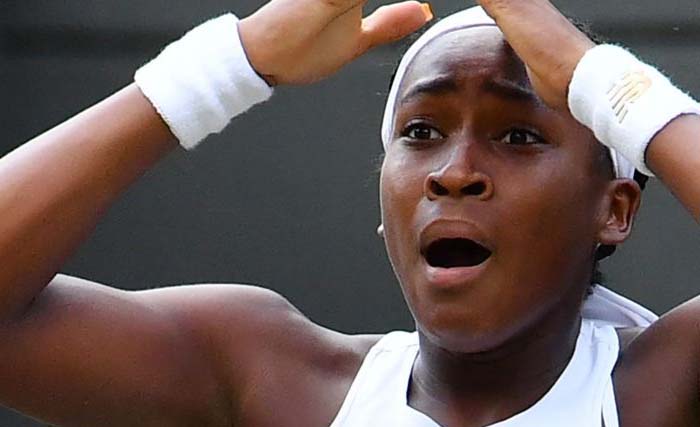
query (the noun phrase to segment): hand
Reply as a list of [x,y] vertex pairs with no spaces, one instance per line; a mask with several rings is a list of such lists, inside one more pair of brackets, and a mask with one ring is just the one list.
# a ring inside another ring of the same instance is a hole
[[420,28],[433,17],[428,7],[416,1],[409,1],[381,7],[363,20],[362,9],[367,0],[273,0],[251,16],[240,21],[239,28],[241,39],[252,66],[271,84],[301,84],[314,82],[330,75],[374,46],[398,40]]
[[565,17],[547,0],[478,0],[486,11],[496,22],[510,44],[521,59],[525,62],[534,90],[550,107],[561,110],[568,110],[567,96],[574,69],[587,50],[594,47],[594,43]]

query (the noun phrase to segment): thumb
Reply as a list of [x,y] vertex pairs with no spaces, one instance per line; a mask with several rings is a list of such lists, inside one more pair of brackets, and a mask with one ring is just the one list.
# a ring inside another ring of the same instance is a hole
[[407,1],[380,7],[373,13],[367,17],[362,22],[362,26],[361,45],[364,51],[368,50],[376,46],[396,41],[414,32],[433,19],[433,14],[429,4],[416,1]]

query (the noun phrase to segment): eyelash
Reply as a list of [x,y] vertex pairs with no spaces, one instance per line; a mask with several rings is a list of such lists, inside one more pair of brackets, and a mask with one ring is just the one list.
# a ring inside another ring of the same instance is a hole
[[[547,143],[543,137],[538,132],[523,128],[513,127],[493,140],[498,142],[502,142],[507,145],[522,146]],[[424,143],[441,139],[444,137],[436,128],[423,122],[414,122],[408,124],[402,131],[400,136],[406,139],[412,143]],[[525,142],[503,142],[508,136],[512,137],[515,132],[525,134]],[[428,138],[418,138],[410,134],[416,130],[427,130],[431,133]],[[435,133],[437,136],[431,138]]]
[[[538,133],[534,131],[522,128],[511,128],[500,136],[501,137],[496,138],[499,142],[503,142],[506,138],[516,132],[520,132],[525,134],[526,138],[526,142],[516,143],[512,142],[504,142],[507,145],[518,145],[522,146],[538,144],[546,144],[545,139]],[[528,140],[531,142],[527,142]]]
[[[431,126],[426,123],[422,122],[412,122],[407,125],[402,131],[400,136],[404,138],[413,142],[419,143],[429,141],[433,141],[437,139],[441,139],[444,137],[435,127]],[[419,130],[428,130],[431,137],[425,138],[418,138],[414,136],[411,136],[412,131]]]

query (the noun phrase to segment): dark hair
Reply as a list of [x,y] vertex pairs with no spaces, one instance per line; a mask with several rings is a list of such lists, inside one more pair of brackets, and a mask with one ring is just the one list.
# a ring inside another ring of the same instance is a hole
[[[593,267],[591,287],[604,282],[604,276],[599,267],[599,262],[604,259],[612,255],[616,249],[616,245],[600,245],[597,249],[595,255],[595,261]],[[404,39],[401,49],[402,53],[395,65],[390,80],[389,88],[394,83],[400,60],[411,45],[430,28],[440,20],[436,19],[430,24],[425,26],[415,33]],[[593,31],[588,23],[571,16],[566,16],[569,21],[596,44],[601,44],[606,42],[605,38]],[[643,191],[649,178],[638,171],[635,171],[633,178]],[[609,166],[612,171],[612,159],[608,150],[606,148],[605,153],[605,158]]]

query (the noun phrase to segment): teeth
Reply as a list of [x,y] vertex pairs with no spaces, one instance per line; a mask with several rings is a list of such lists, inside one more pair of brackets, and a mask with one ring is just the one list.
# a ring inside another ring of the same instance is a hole
[[475,266],[480,264],[487,260],[491,255],[491,251],[477,243],[468,239],[441,239],[430,244],[425,253],[425,258],[430,266],[446,268]]

